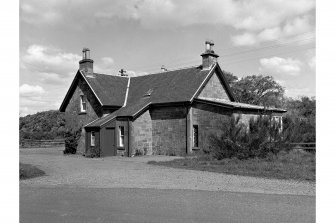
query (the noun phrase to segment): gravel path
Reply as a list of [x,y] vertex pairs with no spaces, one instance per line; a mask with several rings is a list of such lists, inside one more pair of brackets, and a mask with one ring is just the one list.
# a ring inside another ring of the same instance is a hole
[[63,156],[62,148],[44,149],[20,149],[20,162],[35,165],[46,172],[46,176],[20,181],[20,186],[57,187],[76,187],[99,188],[145,188],[168,189],[184,189],[214,191],[245,192],[272,194],[308,195],[315,196],[315,183],[291,181],[292,180],[280,180],[241,176],[230,175],[218,173],[171,168],[162,166],[148,165],[147,162],[151,160],[159,161],[175,159],[177,157],[155,156],[135,157],[131,158],[121,157],[93,158],[95,159],[86,158],[78,155]]

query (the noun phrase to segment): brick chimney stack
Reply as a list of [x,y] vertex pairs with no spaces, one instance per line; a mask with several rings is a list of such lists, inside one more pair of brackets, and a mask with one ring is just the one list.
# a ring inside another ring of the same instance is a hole
[[79,61],[79,69],[84,72],[87,76],[93,76],[93,62],[95,62],[91,59],[90,58],[90,49],[88,48],[83,48],[82,53],[83,53],[83,57],[82,60]]
[[213,49],[214,43],[213,41],[206,41],[205,44],[205,51],[202,55],[201,53],[202,59],[202,65],[203,69],[210,69],[214,63],[215,64],[217,62],[217,58],[220,57],[216,54],[215,53]]

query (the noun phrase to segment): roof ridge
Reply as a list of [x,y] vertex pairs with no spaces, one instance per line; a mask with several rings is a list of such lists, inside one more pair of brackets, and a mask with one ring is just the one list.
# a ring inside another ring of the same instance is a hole
[[176,68],[171,70],[163,71],[152,73],[150,73],[138,76],[131,77],[131,78],[138,77],[147,76],[159,74],[167,73],[175,71],[183,70],[193,68],[197,68],[202,66],[200,65],[192,65],[194,66],[189,66],[180,68]]
[[126,76],[121,76],[112,74],[108,74],[96,73],[95,72],[92,74],[99,75],[109,76],[123,78],[129,78]]

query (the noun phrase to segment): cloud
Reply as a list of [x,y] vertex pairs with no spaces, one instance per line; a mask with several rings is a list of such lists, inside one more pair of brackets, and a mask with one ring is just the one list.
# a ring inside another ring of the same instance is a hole
[[305,42],[303,43],[308,43],[306,38],[296,39],[294,38],[298,35],[302,35],[299,37],[303,37],[307,33],[312,33],[315,31],[312,22],[312,17],[307,15],[303,16],[299,16],[287,21],[280,26],[270,27],[272,28],[266,28],[258,32],[246,32],[242,34],[238,34],[231,37],[233,44],[239,46],[249,46],[258,44],[262,42],[269,41],[282,40],[289,39],[289,38],[293,41],[299,40]]
[[91,0],[82,1],[78,0],[66,1],[68,0],[50,0],[46,1],[32,0],[22,0],[20,7],[22,20],[31,24],[42,24],[57,23],[69,24],[71,19],[75,26],[81,25],[78,21],[84,24],[90,22],[94,23],[94,19],[112,20],[119,19],[136,21],[143,27],[150,29],[160,29],[180,27],[203,24],[216,24],[227,25],[239,30],[252,31],[257,31],[278,26],[284,21],[307,13],[315,8],[315,0],[297,0],[293,1],[283,0],[259,0],[255,1],[243,0],[185,0],[181,1],[175,0],[128,0],[130,1],[116,0],[112,1],[106,0],[95,1]]
[[245,34],[237,35],[232,37],[232,41],[234,45],[245,46],[253,45],[257,42],[257,38],[254,34],[250,33],[243,33]]
[[315,70],[316,66],[316,57],[314,56],[312,56],[308,62],[308,66],[309,65],[311,69]]
[[285,92],[287,96],[294,98],[299,98],[303,96],[307,96],[312,97],[310,96],[315,96],[315,91],[310,89],[311,88],[289,88],[291,89],[286,89]]
[[[44,1],[32,0],[26,1],[28,0],[22,0],[20,6],[20,19],[25,22],[27,23],[34,24],[47,24],[59,22],[62,18],[62,14],[60,10],[57,9],[57,5],[58,5],[57,1],[52,0]],[[61,2],[63,1],[58,1]]]
[[114,67],[114,59],[110,57],[102,57],[101,60],[94,64],[94,72],[101,73],[108,73],[108,74],[112,73],[112,71]]
[[[144,0],[140,1],[131,1],[125,4],[118,4],[107,7],[103,10],[98,11],[95,15],[98,17],[110,18],[117,17],[138,20],[144,27],[149,28],[176,27],[198,24],[220,24],[232,26],[237,29],[248,30],[260,30],[277,26],[288,18],[296,17],[309,11],[315,7],[315,0],[298,0],[294,1],[276,0],[262,0],[255,1],[241,0],[237,1],[231,0],[207,0],[209,1],[195,0],[178,1],[176,0]],[[123,10],[118,10],[119,6]]]
[[40,86],[36,85],[34,86],[26,84],[22,84],[24,85],[21,85],[19,89],[20,95],[20,96],[27,97],[32,97],[39,96],[44,93],[45,93],[45,90]]
[[50,109],[56,109],[54,102],[60,100],[64,96],[59,94],[59,92],[65,92],[70,82],[79,66],[77,62],[81,59],[80,55],[74,54],[69,52],[65,52],[62,50],[54,47],[35,44],[33,44],[21,51],[20,58],[20,82],[25,84],[20,85],[20,113],[25,114],[30,114],[38,111]]
[[271,58],[264,58],[260,59],[260,65],[261,63],[260,71],[265,72],[267,72],[271,74],[276,73],[276,74],[293,75],[299,75],[302,68],[302,62],[291,58],[287,58],[273,57]]
[[80,55],[71,53],[63,52],[59,49],[53,47],[34,44],[28,47],[28,48],[21,58],[21,62],[24,64],[22,65],[31,69],[40,72],[46,72],[57,73],[61,75],[68,75],[69,71],[73,71],[74,69],[78,67],[78,62],[81,58]]
[[150,74],[148,72],[136,71],[127,70],[127,74],[129,77],[142,76]]

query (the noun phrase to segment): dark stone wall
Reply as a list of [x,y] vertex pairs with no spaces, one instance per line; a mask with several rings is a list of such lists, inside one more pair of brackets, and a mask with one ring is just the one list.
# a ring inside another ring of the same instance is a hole
[[[221,133],[221,129],[223,128],[222,123],[228,118],[232,116],[236,117],[240,115],[240,123],[246,124],[248,130],[250,119],[254,118],[255,119],[257,118],[262,114],[257,112],[235,111],[233,112],[224,108],[217,107],[209,105],[197,103],[191,107],[192,119],[191,117],[192,122],[191,125],[198,125],[199,143],[199,150],[203,149],[208,147],[210,143],[209,138],[213,135],[219,136]],[[193,143],[193,135],[192,135],[191,139],[189,143]],[[193,151],[198,149],[192,147]]]
[[[82,77],[78,78],[77,86],[65,110],[66,127],[72,127],[74,128],[81,127],[94,120],[102,116],[102,110],[100,105],[93,93]],[[86,130],[82,129],[81,138],[80,136],[79,143],[77,149],[77,153],[81,154],[85,154],[85,131]],[[87,109],[85,113],[81,113],[80,108],[80,95],[85,94],[87,98]]]
[[200,150],[208,147],[209,143],[209,137],[212,135],[220,135],[220,125],[224,120],[232,115],[232,112],[226,109],[218,107],[202,104],[195,103],[191,108],[192,116],[192,129],[194,125],[198,125],[198,141],[199,147],[194,149],[193,145],[193,141],[188,143],[192,143],[193,151],[198,149]]
[[225,89],[218,76],[216,73],[214,73],[203,89],[199,95],[199,97],[209,98],[224,99],[230,101],[230,100],[225,90]]
[[[129,136],[128,138],[129,133],[128,124],[128,120],[120,120],[120,119],[115,121],[115,125],[116,143],[116,151],[117,155],[122,156],[128,156],[128,148],[129,142],[128,144]],[[120,145],[120,134],[119,127],[122,126],[124,127],[124,145],[122,148]]]
[[131,155],[135,155],[136,151],[142,154],[143,155],[151,155],[152,153],[152,121],[150,115],[149,110],[148,110],[142,114],[136,119],[129,123],[130,133],[129,139],[130,141],[130,151],[129,151]]
[[[86,133],[86,143],[87,141],[85,156],[90,157],[100,157],[100,131],[98,130],[91,130],[87,132]],[[91,132],[94,131],[95,133],[95,146],[91,146]]]
[[187,108],[181,106],[179,107],[164,107],[154,108],[150,110],[150,114],[152,121],[152,142],[153,154],[176,155],[186,155],[186,122]]

